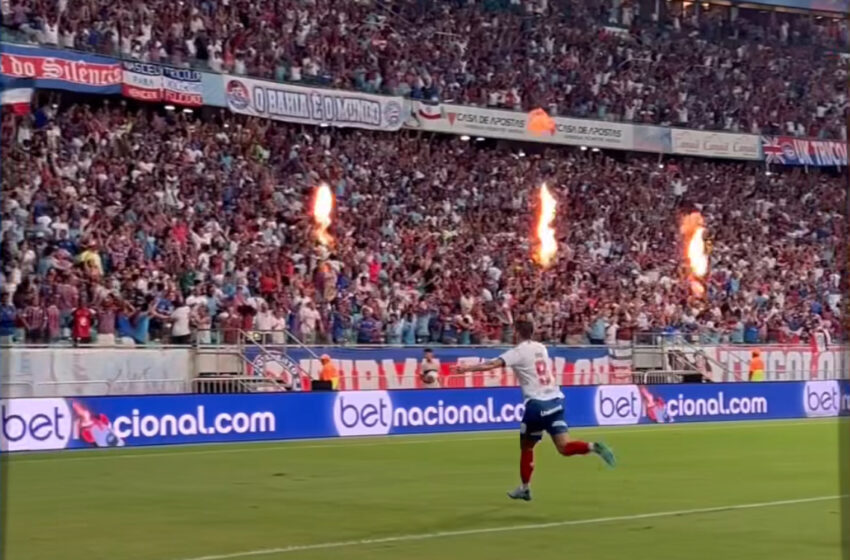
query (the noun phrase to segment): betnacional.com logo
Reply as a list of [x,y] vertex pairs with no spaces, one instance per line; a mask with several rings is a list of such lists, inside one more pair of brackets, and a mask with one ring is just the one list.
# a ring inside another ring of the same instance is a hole
[[0,448],[4,451],[35,451],[63,449],[67,446],[72,436],[74,418],[71,410],[65,399],[57,398],[46,398],[44,399],[13,399],[0,401]]
[[385,435],[389,433],[392,424],[393,410],[391,398],[386,391],[365,391],[361,392],[337,392],[333,408],[333,419],[338,435],[343,436],[356,436]]
[[827,380],[823,381],[811,381],[805,383],[803,393],[803,405],[805,413],[807,417],[831,417],[838,416],[841,409],[842,401],[842,397],[839,382],[836,380]]
[[640,420],[643,408],[643,403],[640,391],[636,385],[617,385],[613,386],[598,386],[594,398],[594,412],[598,425],[620,425],[637,424]]

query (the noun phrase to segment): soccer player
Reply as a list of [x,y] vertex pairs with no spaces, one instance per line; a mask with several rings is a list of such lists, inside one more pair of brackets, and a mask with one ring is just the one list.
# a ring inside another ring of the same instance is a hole
[[558,452],[564,456],[582,455],[593,453],[598,455],[611,467],[615,466],[615,457],[611,449],[603,443],[572,440],[568,435],[568,428],[564,415],[564,396],[557,385],[546,347],[540,343],[532,340],[534,328],[530,321],[516,321],[516,331],[521,343],[496,358],[477,365],[457,365],[456,373],[487,371],[503,367],[511,367],[519,379],[525,403],[525,410],[520,429],[520,471],[521,485],[507,495],[513,499],[531,501],[530,482],[534,466],[534,447],[541,440],[544,429],[549,433]]

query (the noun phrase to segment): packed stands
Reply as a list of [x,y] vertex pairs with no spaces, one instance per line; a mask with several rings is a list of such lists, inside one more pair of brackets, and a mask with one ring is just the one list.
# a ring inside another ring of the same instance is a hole
[[209,2],[205,0],[135,2],[107,0],[62,1],[12,0],[4,5],[3,24],[19,31],[25,41],[104,53],[126,58],[256,76],[281,81],[306,82],[428,99],[521,109],[542,106],[553,114],[753,133],[780,134],[845,140],[848,113],[847,68],[848,31],[846,21],[807,14],[778,13],[688,2],[662,2],[664,9],[658,17],[640,13],[636,2],[596,0],[499,0],[424,2],[298,0]]
[[[0,314],[1,340],[57,341],[75,335],[75,310],[85,307],[95,314],[96,341],[144,344],[156,340],[228,341],[239,330],[264,330],[271,339],[280,341],[286,328],[307,342],[372,343],[482,343],[512,340],[514,319],[532,313],[545,340],[578,343],[630,340],[637,332],[685,332],[705,341],[770,342],[806,340],[818,329],[838,337],[841,290],[839,254],[846,249],[846,177],[828,170],[767,171],[763,164],[696,159],[670,159],[573,148],[548,149],[510,146],[407,131],[392,134],[290,125],[208,111],[208,116],[101,101],[91,104],[41,106],[32,116],[3,116],[2,284],[7,291]],[[712,251],[707,298],[690,298],[678,230],[679,216],[696,208],[704,215]],[[535,217],[534,194],[540,181],[547,181],[558,199],[559,259],[545,272],[532,263],[529,240]],[[332,187],[337,200],[330,250],[316,244],[310,212],[313,190],[322,180]]]

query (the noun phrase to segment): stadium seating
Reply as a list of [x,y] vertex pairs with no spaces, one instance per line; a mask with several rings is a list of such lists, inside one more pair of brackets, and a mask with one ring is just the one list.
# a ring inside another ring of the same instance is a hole
[[[0,318],[3,340],[54,341],[66,337],[72,311],[80,304],[94,308],[100,340],[134,343],[168,339],[175,306],[189,313],[197,339],[208,342],[215,331],[262,330],[275,342],[287,327],[306,341],[467,343],[511,341],[514,318],[532,313],[545,340],[578,343],[631,338],[638,331],[681,331],[708,341],[751,342],[804,340],[817,328],[839,335],[839,254],[846,249],[846,178],[830,172],[798,169],[767,174],[763,165],[723,163],[704,159],[658,160],[653,157],[562,148],[526,155],[508,147],[404,131],[392,134],[304,127],[222,114],[203,122],[197,115],[111,105],[42,106],[33,116],[3,116],[2,286],[11,291]],[[678,230],[679,216],[696,208],[705,215],[713,263],[705,300],[689,297]],[[559,255],[553,267],[542,271],[530,258],[536,187],[545,179],[558,200]],[[320,248],[312,231],[311,196],[319,181],[328,182],[336,196],[331,249]]]
[[688,2],[685,12],[674,2],[660,20],[639,13],[633,3],[596,0],[487,0],[475,2],[352,2],[280,0],[262,3],[242,0],[221,3],[193,0],[183,2],[91,0],[55,3],[18,0],[5,4],[4,25],[19,30],[27,41],[99,52],[130,58],[296,82],[306,82],[464,103],[526,109],[542,106],[554,114],[734,131],[847,139],[846,62],[837,54],[848,50],[847,22],[800,14],[782,14]]

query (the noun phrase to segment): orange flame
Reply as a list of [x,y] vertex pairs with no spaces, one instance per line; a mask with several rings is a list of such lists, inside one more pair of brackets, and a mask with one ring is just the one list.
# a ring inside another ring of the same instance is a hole
[[332,192],[327,184],[322,182],[316,190],[313,208],[313,217],[316,224],[316,237],[321,245],[326,246],[330,244],[333,239],[327,231],[331,224],[331,215],[334,204],[334,200]]
[[557,243],[555,239],[555,231],[553,225],[555,219],[557,202],[547,187],[545,183],[541,185],[539,192],[540,200],[540,210],[536,230],[537,239],[536,260],[542,267],[548,267],[553,260],[557,251]]
[[704,218],[696,211],[684,217],[680,226],[680,231],[683,237],[685,246],[685,255],[690,271],[690,282],[691,290],[697,297],[702,297],[705,293],[704,279],[708,272],[709,261],[705,246],[704,235],[705,235]]
[[542,108],[538,108],[531,111],[528,115],[527,129],[535,135],[542,135],[546,133],[554,135],[556,128],[555,122]]

